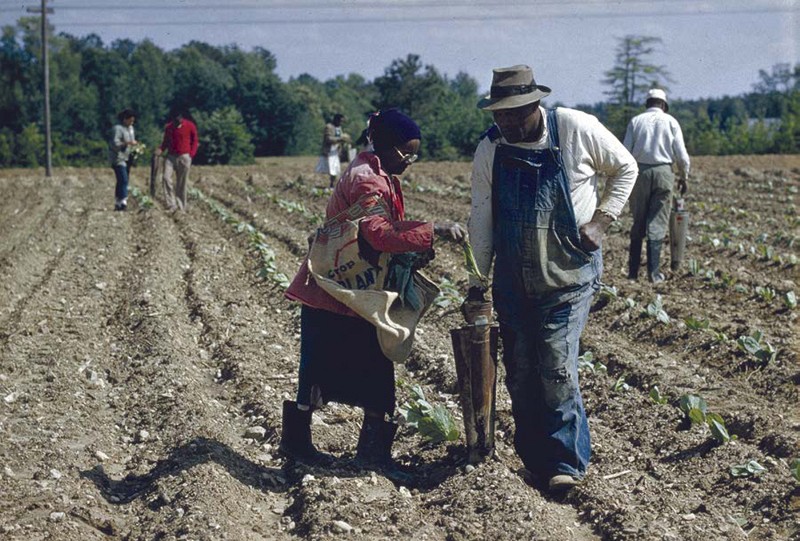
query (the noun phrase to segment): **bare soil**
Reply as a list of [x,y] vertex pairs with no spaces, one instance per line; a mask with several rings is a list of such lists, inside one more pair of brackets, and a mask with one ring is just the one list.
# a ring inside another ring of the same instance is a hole
[[[587,480],[563,498],[553,499],[528,479],[512,449],[513,421],[499,370],[497,455],[476,467],[467,466],[464,440],[446,445],[427,445],[408,425],[401,428],[394,449],[397,461],[420,474],[418,487],[398,487],[382,476],[351,465],[361,417],[358,410],[332,403],[314,415],[314,438],[320,448],[339,457],[333,467],[321,469],[287,465],[278,452],[282,401],[295,395],[299,345],[299,308],[283,298],[279,272],[291,277],[302,262],[308,236],[324,213],[327,179],[311,174],[315,159],[266,159],[251,167],[194,167],[190,183],[206,198],[193,197],[188,213],[167,214],[160,200],[149,210],[132,199],[128,212],[113,212],[113,175],[110,169],[57,169],[51,180],[38,171],[0,170],[0,538],[12,540],[58,539],[195,540],[393,539],[459,541],[496,540],[800,540],[800,487],[788,466],[800,453],[800,424],[797,308],[787,306],[785,294],[798,291],[800,156],[696,158],[688,200],[691,237],[683,267],[658,286],[626,279],[628,214],[612,226],[604,251],[606,294],[597,296],[581,348],[594,357],[581,373],[595,451]],[[431,401],[446,405],[461,422],[449,329],[463,324],[455,306],[434,309],[423,321],[411,359],[397,370],[400,402],[407,400],[409,384],[420,384]],[[469,163],[419,163],[405,177],[407,207],[412,218],[466,221],[469,209]],[[737,439],[719,445],[705,425],[691,425],[677,406],[683,393],[701,395]],[[428,270],[434,280],[448,279],[465,292],[466,276],[459,247],[444,243]],[[737,339],[758,330],[777,354],[762,360],[738,348]],[[729,468],[755,460],[766,470],[753,477],[733,478]],[[659,294],[670,323],[662,323],[645,311]],[[132,184],[146,191],[146,170],[135,167]],[[709,329],[695,331],[686,319],[708,320]],[[650,396],[655,386],[666,403],[658,404]]]

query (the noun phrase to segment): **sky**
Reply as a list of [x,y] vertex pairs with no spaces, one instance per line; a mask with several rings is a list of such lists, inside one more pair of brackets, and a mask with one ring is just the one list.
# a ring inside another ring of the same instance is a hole
[[[759,70],[770,72],[776,63],[800,64],[800,0],[506,0],[230,0],[222,3],[205,0],[143,0],[111,3],[103,0],[46,0],[54,12],[49,18],[57,31],[79,36],[95,33],[108,45],[115,39],[148,40],[169,51],[195,39],[215,45],[236,45],[245,50],[261,46],[277,57],[277,74],[284,80],[306,73],[322,81],[355,72],[370,80],[383,74],[392,61],[413,54],[450,78],[463,71],[475,78],[481,91],[489,91],[492,68],[520,64],[532,66],[537,83],[552,87],[551,99],[567,105],[592,104],[605,100],[604,73],[613,67],[618,40],[627,35],[652,36],[661,40],[648,60],[667,69],[673,80],[667,84],[669,99],[714,98],[746,94],[759,79]],[[0,0],[0,26],[13,25],[30,7],[41,8],[41,0]]]

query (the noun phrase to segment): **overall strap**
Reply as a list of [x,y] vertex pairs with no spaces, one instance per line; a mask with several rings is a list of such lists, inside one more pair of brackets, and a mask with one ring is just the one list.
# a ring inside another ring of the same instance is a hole
[[549,138],[549,148],[561,169],[563,170],[563,163],[561,155],[561,151],[559,141],[559,137],[557,121],[556,109],[546,109],[547,118],[547,122]]

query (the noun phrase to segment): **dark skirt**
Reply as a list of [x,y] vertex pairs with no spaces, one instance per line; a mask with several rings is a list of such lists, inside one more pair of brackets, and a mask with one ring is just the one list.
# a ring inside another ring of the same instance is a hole
[[341,315],[303,305],[301,309],[301,344],[299,378],[297,402],[306,405],[314,403],[318,395],[323,403],[332,401],[393,415],[395,406],[394,364],[383,354],[379,344],[375,327],[361,318]]

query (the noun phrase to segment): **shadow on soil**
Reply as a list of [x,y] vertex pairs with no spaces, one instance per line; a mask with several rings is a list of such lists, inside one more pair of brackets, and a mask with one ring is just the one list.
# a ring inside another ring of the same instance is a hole
[[[204,463],[215,462],[224,467],[229,474],[242,483],[266,492],[285,492],[306,473],[313,473],[317,476],[335,475],[341,477],[362,476],[365,470],[354,465],[353,459],[338,458],[331,467],[321,468],[288,463],[284,468],[273,468],[262,466],[243,456],[221,442],[204,438],[196,438],[174,449],[167,459],[159,461],[151,471],[142,475],[129,475],[119,481],[110,478],[101,464],[80,472],[80,477],[91,480],[107,501],[114,504],[126,504],[155,492],[158,488],[160,479],[170,477]],[[458,471],[455,449],[451,449],[448,457],[437,463],[417,463],[413,465],[415,482],[412,486],[421,490],[430,490]]]
[[159,479],[188,470],[200,464],[213,461],[222,466],[235,478],[245,484],[265,491],[282,492],[287,490],[284,471],[277,468],[269,468],[257,464],[233,450],[228,446],[217,441],[204,438],[197,438],[173,450],[169,457],[157,463],[151,471],[143,475],[129,475],[120,480],[111,479],[105,472],[102,465],[98,465],[89,470],[80,472],[80,476],[92,481],[108,502],[118,504],[125,504],[157,490]]

